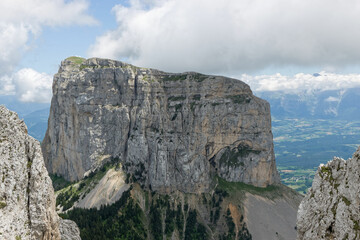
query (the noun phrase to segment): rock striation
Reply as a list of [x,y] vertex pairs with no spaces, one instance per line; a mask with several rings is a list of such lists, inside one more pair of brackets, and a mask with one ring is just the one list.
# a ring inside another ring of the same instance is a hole
[[81,179],[108,161],[117,159],[122,163],[127,174],[150,189],[164,191],[205,192],[209,190],[215,174],[231,182],[242,182],[262,187],[280,182],[275,163],[271,127],[270,107],[267,102],[254,96],[248,85],[238,80],[217,76],[210,76],[192,72],[179,74],[167,73],[152,69],[139,68],[119,61],[98,58],[84,59],[73,57],[63,60],[58,73],[54,76],[53,94],[47,132],[42,145],[46,165],[49,172],[60,175],[66,179],[72,181]]
[[336,157],[325,165],[320,165],[315,176],[312,186],[305,197],[302,201],[299,207],[297,219],[297,223],[298,239],[360,239],[360,176],[360,147],[355,153],[352,158],[346,161]]
[[55,198],[51,180],[45,167],[39,142],[28,135],[26,126],[24,122],[18,118],[18,115],[2,106],[0,106],[0,220],[0,239],[19,239],[54,240],[61,239],[59,228],[59,218],[55,210]]

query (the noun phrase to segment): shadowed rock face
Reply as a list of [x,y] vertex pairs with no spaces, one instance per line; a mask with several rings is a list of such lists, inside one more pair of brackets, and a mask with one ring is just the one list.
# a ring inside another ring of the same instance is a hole
[[346,161],[336,157],[325,165],[320,165],[314,178],[313,184],[305,197],[299,207],[297,221],[298,240],[307,239],[360,239],[360,211],[359,207],[360,203],[360,148],[358,148],[352,158]]
[[104,59],[68,59],[63,61],[58,72],[54,77],[52,101],[48,129],[42,145],[46,165],[49,171],[63,176],[69,180],[77,180],[102,165],[104,161],[116,158],[123,164],[125,171],[133,176],[138,181],[155,190],[168,191],[179,190],[187,192],[203,192],[208,190],[215,174],[229,181],[238,181],[260,186],[265,186],[279,182],[279,176],[276,170],[272,141],[270,108],[267,102],[254,96],[248,85],[238,80],[216,76],[209,76],[195,73],[172,74],[150,69],[139,68],[122,62]]

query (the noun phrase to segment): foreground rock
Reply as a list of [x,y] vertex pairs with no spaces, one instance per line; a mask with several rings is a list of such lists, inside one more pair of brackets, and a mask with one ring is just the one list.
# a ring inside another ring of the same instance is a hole
[[61,240],[81,240],[80,236],[80,232],[78,227],[75,222],[65,219],[61,219],[60,222],[60,228]]
[[196,73],[171,74],[156,70],[140,68],[121,62],[95,58],[87,60],[73,57],[63,61],[58,73],[54,76],[53,93],[48,129],[42,145],[47,169],[72,181],[81,179],[111,159],[117,159],[123,164],[125,172],[131,175],[132,179],[151,189],[165,192],[178,190],[186,192],[207,192],[213,183],[212,179],[217,175],[231,182],[242,182],[262,187],[279,182],[279,176],[276,169],[273,147],[269,104],[253,95],[248,85],[238,80],[216,76],[209,76]]
[[340,158],[336,158],[324,165],[320,165],[316,174],[311,188],[299,206],[297,221],[298,239],[360,239],[360,173],[360,147],[355,153],[352,158],[346,161]]
[[55,200],[53,188],[44,163],[39,142],[27,135],[27,128],[23,121],[19,119],[16,113],[8,110],[4,107],[0,105],[0,220],[0,239],[34,239],[38,240],[53,239],[60,239],[59,224],[59,218],[55,210]]

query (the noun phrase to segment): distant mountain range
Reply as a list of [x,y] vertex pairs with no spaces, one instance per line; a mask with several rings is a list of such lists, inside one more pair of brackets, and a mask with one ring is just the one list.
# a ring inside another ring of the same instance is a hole
[[293,93],[279,91],[255,92],[256,95],[270,102],[272,118],[272,130],[274,138],[274,147],[276,158],[277,166],[280,172],[282,182],[300,192],[305,193],[307,189],[311,186],[313,177],[318,166],[322,163],[324,164],[335,156],[349,159],[360,144],[360,93],[359,88],[349,88],[351,89],[333,90],[329,90],[323,91],[319,90],[291,92]]
[[356,149],[360,141],[359,133],[360,115],[360,88],[350,88],[352,89],[330,90],[325,91],[315,90],[308,92],[300,92],[286,93],[281,91],[255,92],[257,96],[269,101],[271,106],[272,122],[272,129],[274,136],[275,152],[278,165],[295,166],[309,168],[315,167],[321,163],[325,163],[334,156],[349,158]]
[[28,129],[29,135],[33,136],[36,139],[40,141],[44,138],[48,123],[48,119],[50,108],[48,107],[43,109],[32,112],[33,113],[28,114],[23,117],[25,122],[28,127]]
[[18,113],[20,119],[23,119],[27,126],[29,135],[40,141],[44,138],[47,127],[47,123],[49,114],[50,107],[50,103],[34,103],[20,102],[16,96],[0,96],[0,105],[5,105],[9,109]]
[[269,101],[271,108],[272,116],[277,119],[295,118],[318,119],[337,119],[353,121],[352,120],[360,119],[360,88],[350,88],[352,89],[329,90],[325,91],[317,90],[313,90],[309,92],[297,92],[291,93],[279,91],[255,92],[255,95]]

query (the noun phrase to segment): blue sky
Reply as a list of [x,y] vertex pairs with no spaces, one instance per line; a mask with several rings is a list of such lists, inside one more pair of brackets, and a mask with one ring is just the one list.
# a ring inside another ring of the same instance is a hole
[[19,65],[19,68],[30,67],[42,72],[52,73],[52,74],[57,72],[59,64],[63,59],[73,55],[87,57],[87,51],[90,45],[94,43],[96,37],[111,29],[116,28],[116,24],[115,17],[111,10],[115,5],[121,3],[126,5],[126,1],[112,0],[107,0],[103,1],[90,1],[89,7],[87,12],[97,20],[98,24],[87,26],[79,25],[55,27],[48,26],[44,28],[40,36],[34,40],[34,47],[24,57]]
[[[313,1],[291,0],[228,0],[224,1],[202,0],[106,0],[102,1],[88,0],[4,0],[0,4],[0,95],[13,95],[23,102],[49,102],[51,98],[51,84],[53,74],[57,72],[60,61],[70,56],[103,57],[126,61],[135,65],[155,68],[172,72],[196,71],[209,74],[220,74],[245,80],[255,90],[303,89],[315,86],[320,89],[329,87],[344,88],[360,86],[360,4],[359,0],[337,1],[319,0]],[[311,76],[316,72],[322,72],[321,77]]]

